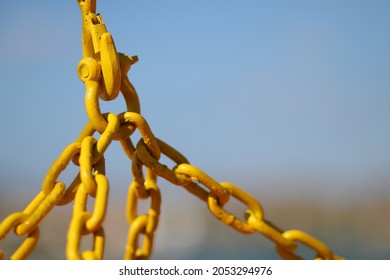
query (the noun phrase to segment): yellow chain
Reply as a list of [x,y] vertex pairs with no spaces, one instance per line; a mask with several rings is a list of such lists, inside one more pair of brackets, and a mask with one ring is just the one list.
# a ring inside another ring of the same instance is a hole
[[[151,169],[147,169],[147,176],[144,181],[141,174],[135,175],[133,170],[134,178],[142,179],[140,180],[134,179],[132,184],[130,185],[128,193],[127,210],[126,212],[128,221],[131,226],[128,235],[128,240],[125,252],[124,259],[148,259],[152,250],[154,235],[158,225],[161,201],[161,194],[156,184],[156,174]],[[137,205],[138,207],[138,200],[149,198],[150,197],[151,201],[148,214],[138,215]],[[139,237],[142,233],[144,235],[143,244],[142,246],[138,247]]]
[[[217,182],[207,174],[191,164],[183,155],[161,140],[155,137],[147,122],[140,113],[140,106],[138,96],[127,75],[131,65],[138,61],[138,58],[117,53],[112,36],[108,32],[100,15],[96,14],[96,0],[78,0],[82,15],[83,29],[82,35],[83,57],[78,66],[78,75],[86,87],[85,104],[89,121],[76,140],[65,148],[49,169],[42,183],[42,190],[22,212],[12,213],[0,223],[0,242],[13,230],[17,236],[27,236],[18,249],[11,255],[10,259],[24,259],[32,252],[39,239],[39,224],[55,205],[64,205],[74,201],[73,214],[67,236],[66,255],[68,259],[102,259],[104,255],[104,235],[103,222],[105,217],[109,187],[109,182],[105,175],[105,164],[104,153],[113,140],[119,141],[125,153],[132,162],[132,172],[133,180],[129,187],[126,211],[127,219],[130,226],[127,243],[125,248],[124,259],[148,259],[152,251],[155,232],[158,226],[161,204],[161,194],[157,185],[157,175],[176,185],[181,186],[206,203],[211,213],[223,223],[242,233],[249,234],[257,232],[268,238],[275,243],[277,252],[285,259],[301,259],[294,252],[300,243],[314,250],[316,259],[342,259],[336,255],[323,243],[305,232],[297,230],[281,230],[265,219],[262,207],[256,199],[238,187],[228,182]],[[127,111],[119,114],[100,112],[99,98],[105,101],[116,99],[120,92],[124,98]],[[58,178],[71,161],[81,169],[68,188]],[[248,208],[242,220],[236,215],[227,211],[225,207],[232,197]],[[80,242],[85,235],[93,235],[93,249],[80,252]],[[150,205],[146,214],[138,214],[138,201],[150,199]],[[176,164],[172,169],[159,161],[162,153]],[[143,138],[134,146],[130,137],[136,129]],[[90,198],[96,200],[91,214],[87,209],[87,203]],[[6,258],[4,252],[0,250],[0,259]],[[93,136],[96,132],[100,134],[98,141]],[[142,245],[138,244],[142,235]]]

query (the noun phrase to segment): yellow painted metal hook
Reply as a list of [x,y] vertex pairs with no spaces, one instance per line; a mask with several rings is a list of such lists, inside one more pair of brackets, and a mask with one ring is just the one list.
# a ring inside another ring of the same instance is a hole
[[82,17],[82,41],[83,57],[93,57],[94,51],[93,53],[91,38],[89,35],[88,27],[87,22],[88,22],[87,18],[90,13],[96,13],[96,0],[78,0],[78,3],[81,11]]
[[103,74],[98,78],[99,88],[99,97],[104,100],[113,100],[118,96],[121,85],[121,73],[119,59],[112,36],[107,30],[102,18],[99,14],[96,14],[96,0],[78,0],[78,1],[82,15],[82,46],[84,59],[91,58],[97,61],[100,67],[99,71]]

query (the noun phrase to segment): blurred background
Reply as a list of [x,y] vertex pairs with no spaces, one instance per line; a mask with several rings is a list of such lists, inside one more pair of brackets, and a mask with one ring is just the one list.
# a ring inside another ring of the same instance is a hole
[[[361,0],[330,1],[204,1],[136,1],[112,0],[98,1],[97,8],[114,39],[118,51],[139,56],[139,62],[132,67],[129,76],[139,94],[142,112],[155,134],[181,152],[195,165],[218,181],[230,181],[255,196],[264,208],[265,217],[283,229],[302,229],[326,243],[338,254],[349,259],[389,259],[390,213],[390,50],[390,2]],[[48,169],[64,148],[76,138],[87,121],[84,105],[84,84],[78,79],[76,68],[81,56],[81,16],[76,0],[48,1],[3,1],[0,10],[0,79],[1,87],[0,118],[0,221],[13,212],[22,210],[40,190],[42,180]],[[272,242],[259,234],[243,235],[224,225],[212,216],[205,204],[182,189],[159,179],[163,199],[160,225],[156,233],[153,259],[279,259]],[[107,175],[110,180],[110,195],[105,227],[107,238],[105,259],[122,259],[128,228],[125,218],[126,193],[131,180],[130,163],[118,143],[113,142],[105,154]],[[64,259],[67,230],[73,206],[69,205],[55,208],[41,224],[41,239],[30,259]],[[100,103],[103,111],[119,113],[125,110],[124,101],[120,98],[114,101]],[[9,236],[0,245],[8,256],[23,239]],[[68,186],[77,171],[76,167],[70,166],[59,178]],[[243,207],[231,208],[240,217]],[[302,255],[311,258],[313,253],[302,250]]]

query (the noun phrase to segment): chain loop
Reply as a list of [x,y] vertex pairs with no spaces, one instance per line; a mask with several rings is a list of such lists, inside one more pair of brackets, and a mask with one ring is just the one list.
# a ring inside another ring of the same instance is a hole
[[[86,211],[87,200],[89,194],[87,189],[82,182],[78,187],[74,205],[74,213],[68,233],[67,257],[70,259],[102,259],[104,248],[104,233],[102,225],[106,211],[109,183],[105,176],[101,174],[96,174],[94,178],[96,186],[96,199],[94,209],[92,214]],[[87,251],[81,254],[79,252],[79,247],[82,235],[90,234],[91,232],[93,234],[94,242],[94,249],[91,251]]]
[[86,212],[75,212],[73,217],[69,228],[67,237],[68,241],[66,251],[67,258],[71,260],[77,260],[88,259],[92,260],[94,259],[98,260],[103,258],[104,248],[104,231],[101,225],[97,230],[93,232],[93,249],[80,254],[79,249],[81,241],[82,234],[84,230],[84,226],[86,221],[91,217],[91,214]]
[[4,219],[0,225],[0,240],[4,239],[11,230],[15,228],[18,224],[22,223],[28,216],[28,215],[22,212],[16,212],[8,216]]
[[138,96],[136,90],[128,78],[127,74],[133,64],[135,64],[138,60],[138,56],[129,56],[122,53],[118,53],[121,72],[121,86],[120,90],[124,98],[126,105],[127,111],[130,112],[140,113],[140,104]]
[[184,180],[194,180],[199,182],[211,191],[212,194],[218,199],[218,203],[223,206],[229,199],[229,193],[217,182],[205,173],[199,169],[189,164],[180,164],[174,170],[177,175]]
[[286,248],[291,248],[291,250],[294,250],[297,246],[295,242],[291,240],[284,238],[280,230],[269,223],[266,220],[257,218],[258,217],[249,210],[247,213],[248,213],[248,220],[247,218],[248,224],[249,224],[257,231],[275,243]]
[[48,195],[52,190],[60,174],[67,166],[72,159],[72,157],[79,153],[80,151],[81,146],[79,142],[74,142],[72,143],[66,147],[59,157],[55,160],[50,168],[46,174],[42,184],[42,190],[45,195]]
[[100,136],[96,146],[93,152],[93,158],[94,158],[93,162],[97,162],[98,161],[100,157],[102,157],[106,150],[109,146],[116,135],[119,129],[120,122],[119,121],[119,117],[112,113],[108,113],[110,114],[105,114],[105,117],[107,117],[107,126],[103,133]]
[[[107,206],[109,186],[109,182],[105,176],[98,173],[95,177],[97,188],[94,209],[92,214],[85,223],[85,227],[88,232],[95,232],[99,228],[103,221],[105,216]],[[79,190],[82,192],[85,190]]]
[[[25,259],[33,250],[38,242],[39,238],[39,227],[37,226],[29,232],[27,237],[12,255],[10,258],[14,260],[19,259]],[[0,240],[3,240],[9,232],[27,219],[28,215],[24,213],[20,212],[15,212],[7,217],[0,225]],[[4,258],[4,252],[0,249],[0,260]]]
[[79,174],[77,174],[72,182],[66,190],[64,195],[62,199],[57,204],[58,206],[62,206],[67,204],[74,200],[77,189],[80,183],[81,183],[80,172],[77,173]]
[[31,231],[26,238],[18,248],[12,255],[10,258],[12,260],[22,260],[27,258],[29,254],[33,251],[39,241],[40,231],[38,227],[37,227]]
[[[308,234],[302,231],[298,230],[289,230],[282,233],[283,237],[287,239],[292,241],[299,242],[316,251],[316,259],[329,260],[342,259],[333,253],[325,244]],[[276,249],[280,256],[281,256],[285,259],[295,260],[302,259],[300,256],[298,256],[293,253],[294,250],[289,250],[289,248],[284,247],[278,244],[277,243]]]
[[148,223],[147,230],[148,232],[155,231],[157,227],[159,218],[161,201],[161,194],[158,187],[155,183],[155,179],[152,171],[149,170],[149,178],[145,182],[145,188],[147,195],[146,197],[141,197],[138,192],[136,184],[131,184],[129,188],[127,208],[127,218],[130,225],[138,216],[138,212],[137,208],[138,204],[138,199],[144,199],[151,198],[151,202],[148,213]]
[[96,184],[92,174],[92,168],[93,170],[91,159],[92,161],[93,149],[93,145],[97,143],[96,139],[95,139],[91,136],[89,136],[83,139],[81,146],[80,159],[80,172],[81,182],[82,182],[85,189],[88,194],[94,195],[96,191]]
[[[154,233],[146,231],[149,220],[147,214],[139,216],[133,221],[129,231],[127,245],[126,244],[124,259],[129,260],[133,260],[138,259],[140,260],[149,258],[153,245],[153,238]],[[144,237],[143,241],[143,245],[139,248],[139,239],[142,234]]]
[[[232,227],[238,231],[244,233],[252,233],[256,231],[252,226],[238,218],[234,215],[226,211],[221,204],[215,194],[211,192],[209,195],[208,204],[210,211],[220,220],[224,223]],[[232,196],[249,207],[252,214],[256,216],[258,219],[262,219],[263,211],[261,207],[257,201],[251,196],[231,183],[225,182],[221,182],[220,185]]]
[[[142,172],[142,167],[137,170],[138,175],[133,175],[133,181],[129,188],[127,204],[127,218],[130,225],[131,225],[128,236],[128,241],[126,247],[124,258],[127,259],[144,259],[150,256],[155,232],[157,228],[159,220],[161,200],[161,194],[156,183],[157,178],[155,172],[148,168],[147,169],[147,175],[145,181]],[[146,199],[150,197],[151,201],[148,213],[140,216],[138,214],[138,199]],[[138,249],[139,237],[142,233],[145,236],[142,247]]]
[[[165,165],[161,163],[151,155],[143,141],[138,141],[136,148],[137,154],[140,159],[144,165],[154,170],[158,176],[162,177],[172,183],[176,185],[184,187],[188,191],[199,198],[203,201],[207,201],[208,196],[208,192],[197,184],[192,181],[184,176],[178,176],[175,170],[177,166],[172,169]],[[179,165],[181,164],[188,163],[188,160],[180,153],[172,147],[167,144],[161,140],[157,139],[158,144],[162,153]]]
[[149,195],[147,190],[145,186],[145,181],[143,172],[142,168],[143,168],[142,162],[139,159],[137,154],[135,154],[132,163],[132,170],[133,180],[130,187],[130,190],[134,189],[134,191],[138,197],[144,199],[148,197]]
[[135,148],[130,138],[126,137],[128,138],[121,139],[119,140],[123,150],[127,157],[132,161],[134,160]]
[[32,229],[38,225],[39,223],[48,213],[62,198],[65,192],[65,186],[62,182],[57,182],[54,187],[50,194],[46,196],[41,191],[31,203],[31,204],[22,212],[29,216],[21,224],[16,227],[15,231],[17,235],[21,236],[27,234],[32,231]]
[[150,127],[147,122],[140,114],[132,112],[127,112],[119,115],[119,118],[125,122],[128,122],[137,127],[139,132],[140,132],[143,139],[143,141],[154,158],[158,160],[160,157],[161,152],[157,140],[151,130]]

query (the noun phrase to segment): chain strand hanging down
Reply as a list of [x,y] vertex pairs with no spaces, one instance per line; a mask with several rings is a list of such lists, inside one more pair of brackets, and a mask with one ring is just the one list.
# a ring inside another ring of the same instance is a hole
[[[173,184],[180,186],[206,203],[209,210],[220,221],[244,234],[260,233],[275,243],[277,252],[285,259],[302,259],[294,253],[300,243],[312,249],[316,259],[342,259],[336,255],[323,243],[305,232],[297,230],[281,230],[265,219],[263,209],[256,199],[238,187],[228,182],[217,182],[207,174],[193,165],[180,153],[163,141],[155,137],[147,122],[140,113],[139,98],[127,75],[131,67],[138,59],[117,52],[112,36],[107,30],[102,18],[96,11],[96,0],[78,0],[82,15],[82,37],[83,57],[78,66],[78,75],[86,87],[85,98],[85,105],[89,121],[75,141],[67,146],[49,169],[42,183],[42,189],[23,211],[10,214],[0,224],[0,241],[4,240],[12,230],[18,236],[26,236],[24,240],[10,257],[12,259],[26,259],[34,249],[39,239],[39,224],[55,205],[66,205],[74,200],[73,213],[67,236],[66,255],[68,259],[103,259],[105,238],[103,226],[107,205],[109,182],[105,174],[105,164],[104,153],[113,140],[120,142],[124,152],[132,162],[131,167],[133,180],[129,187],[126,209],[127,220],[130,226],[123,259],[148,259],[152,252],[155,232],[158,226],[161,204],[161,194],[157,185],[157,177],[164,178]],[[99,100],[108,101],[116,99],[120,92],[123,96],[126,106],[126,111],[119,114],[100,112]],[[68,187],[58,179],[70,162],[80,167],[80,171]],[[249,208],[244,214],[244,220],[224,209],[232,197]],[[85,235],[93,235],[93,249],[80,252],[80,242]],[[146,214],[138,214],[138,201],[150,199],[150,205]],[[173,161],[175,165],[172,169],[160,162],[161,153]],[[142,137],[134,147],[131,136],[137,129]],[[87,201],[95,200],[92,214],[87,209]],[[6,254],[0,250],[0,259],[6,258]],[[92,136],[96,133],[100,134],[99,140]],[[138,243],[142,235],[142,245]]]

